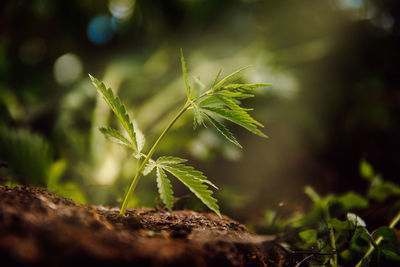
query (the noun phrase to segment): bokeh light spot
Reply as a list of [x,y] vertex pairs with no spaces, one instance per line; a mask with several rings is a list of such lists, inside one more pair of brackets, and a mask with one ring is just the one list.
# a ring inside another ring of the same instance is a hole
[[61,56],[55,61],[54,66],[54,77],[57,83],[61,85],[66,85],[70,84],[74,82],[80,78],[82,74],[82,63],[78,56],[72,53],[68,53]]
[[116,18],[122,20],[128,19],[133,13],[136,0],[110,0],[109,3],[109,9],[112,15]]
[[105,44],[112,40],[113,37],[115,33],[116,27],[116,25],[112,18],[106,15],[100,15],[102,16],[98,16],[91,20],[88,26],[88,36],[91,41],[96,44]]

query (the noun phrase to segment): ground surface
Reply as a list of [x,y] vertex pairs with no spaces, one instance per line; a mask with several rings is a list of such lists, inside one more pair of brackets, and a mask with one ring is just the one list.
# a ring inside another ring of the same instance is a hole
[[43,189],[24,187],[11,188],[0,186],[0,265],[53,266],[104,266],[239,266],[280,266],[284,264],[281,253],[267,242],[249,233],[246,227],[225,216],[221,218],[212,213],[202,213],[184,210],[170,212],[162,210],[144,209],[128,209],[127,216],[119,216],[119,209],[92,205],[79,205],[70,200],[48,193]]

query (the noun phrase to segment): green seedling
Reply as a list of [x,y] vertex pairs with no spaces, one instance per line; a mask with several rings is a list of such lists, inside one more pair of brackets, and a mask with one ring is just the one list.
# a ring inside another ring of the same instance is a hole
[[251,109],[241,107],[241,100],[254,96],[252,89],[271,85],[262,83],[254,84],[243,84],[235,83],[246,68],[240,69],[220,80],[220,71],[209,89],[204,92],[196,92],[190,85],[185,60],[181,50],[181,63],[187,99],[175,117],[169,123],[147,153],[142,152],[145,142],[144,136],[138,129],[137,125],[132,122],[125,107],[117,96],[115,96],[111,88],[107,88],[104,83],[89,75],[93,84],[121,123],[127,135],[115,129],[108,127],[101,127],[100,130],[107,139],[124,146],[133,151],[133,155],[137,161],[137,171],[125,196],[121,209],[120,214],[124,215],[130,198],[142,175],[148,175],[155,169],[158,190],[161,199],[168,209],[172,211],[173,201],[173,190],[167,173],[175,177],[181,182],[210,209],[220,216],[219,206],[216,199],[212,197],[212,192],[208,186],[218,188],[200,172],[185,164],[188,160],[170,156],[163,156],[156,159],[151,159],[160,143],[177,120],[188,110],[192,110],[194,114],[194,129],[198,126],[206,126],[206,121],[211,125],[229,141],[241,148],[241,146],[231,132],[220,121],[227,120],[240,126],[259,136],[266,138],[267,136],[258,129],[264,126],[251,117],[248,113]]

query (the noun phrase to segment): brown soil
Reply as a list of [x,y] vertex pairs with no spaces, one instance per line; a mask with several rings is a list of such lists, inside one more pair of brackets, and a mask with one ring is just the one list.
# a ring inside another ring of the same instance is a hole
[[42,189],[27,187],[18,187],[12,188],[0,186],[0,266],[26,265],[30,266],[177,266],[283,266],[282,252],[271,244],[267,238],[262,238],[252,235],[245,226],[225,216],[221,218],[212,213],[203,213],[185,210],[171,212],[144,208],[128,209],[126,217],[119,215],[119,209],[101,206],[77,204],[71,200],[51,194]]

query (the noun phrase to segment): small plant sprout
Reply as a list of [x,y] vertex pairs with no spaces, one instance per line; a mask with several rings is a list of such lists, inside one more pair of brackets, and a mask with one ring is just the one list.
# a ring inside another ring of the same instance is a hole
[[163,156],[156,159],[151,159],[160,143],[177,120],[188,110],[192,110],[194,114],[194,127],[203,125],[207,122],[232,143],[237,146],[241,146],[231,132],[221,122],[222,118],[232,122],[259,136],[266,138],[267,136],[258,129],[263,126],[249,115],[250,109],[241,107],[241,100],[255,96],[251,93],[253,89],[271,85],[262,83],[252,84],[243,84],[235,83],[240,76],[241,72],[247,68],[242,68],[220,80],[219,76],[221,72],[219,72],[214,82],[207,91],[196,93],[190,85],[188,77],[185,59],[181,50],[181,63],[187,100],[173,119],[169,123],[147,153],[142,152],[145,141],[143,134],[139,131],[137,125],[132,122],[125,107],[117,96],[115,96],[111,88],[107,88],[104,83],[89,75],[94,85],[118,119],[127,133],[127,137],[118,130],[108,127],[101,127],[100,130],[109,140],[124,146],[133,151],[133,154],[137,161],[138,169],[126,194],[121,209],[120,214],[124,215],[130,198],[142,175],[148,175],[155,169],[158,190],[161,199],[168,209],[172,210],[174,197],[172,187],[168,175],[172,175],[180,181],[210,209],[221,217],[216,198],[211,197],[213,192],[208,187],[218,188],[202,174],[203,173],[185,164],[188,160],[170,156]]

